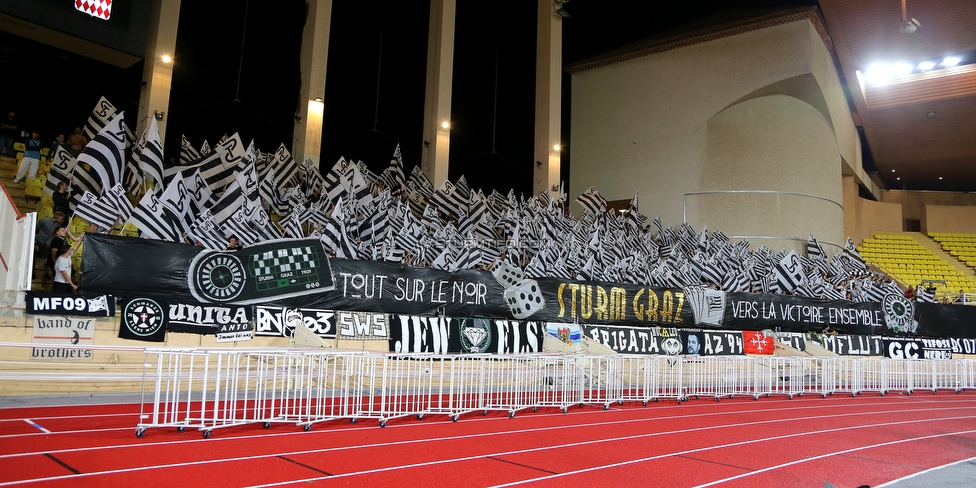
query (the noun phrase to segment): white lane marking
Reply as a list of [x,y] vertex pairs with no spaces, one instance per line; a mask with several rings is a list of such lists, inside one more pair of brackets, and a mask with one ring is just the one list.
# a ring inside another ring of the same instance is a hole
[[50,434],[51,432],[50,430],[46,429],[35,422],[33,420],[25,418],[26,419],[22,419],[30,425],[45,433]]

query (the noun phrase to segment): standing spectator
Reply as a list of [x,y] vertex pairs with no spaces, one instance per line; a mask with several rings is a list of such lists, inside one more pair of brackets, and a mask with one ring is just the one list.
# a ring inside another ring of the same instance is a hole
[[56,138],[52,143],[50,150],[50,156],[48,156],[53,158],[56,153],[59,147],[65,145],[65,137],[63,134],[59,134]]
[[58,250],[59,255],[54,266],[55,272],[53,290],[54,293],[61,293],[70,294],[79,287],[71,280],[71,269],[72,265],[70,257],[79,246],[70,246],[66,244]]
[[40,153],[43,143],[41,142],[39,132],[35,130],[31,134],[31,138],[26,141],[25,145],[26,147],[24,155],[14,180],[14,183],[22,183],[25,177],[33,179],[36,175],[40,159]]
[[55,231],[55,235],[50,241],[48,261],[47,266],[52,272],[58,256],[58,250],[63,246],[69,244],[68,238],[75,242],[80,241],[84,234],[83,232],[81,236],[73,236],[65,225],[60,225]]
[[18,123],[16,119],[16,115],[14,111],[10,111],[4,119],[0,123],[0,153],[8,155],[12,155],[13,153],[12,147],[15,140],[21,137],[18,128]]
[[60,212],[66,216],[70,215],[70,200],[72,196],[71,192],[69,190],[68,182],[60,181],[58,186],[58,190],[52,195],[53,207],[55,213]]
[[45,255],[49,253],[49,245],[57,227],[64,225],[65,221],[65,213],[55,211],[53,215],[39,220],[36,227],[35,236],[35,252],[37,256]]
[[66,142],[68,146],[69,153],[74,157],[77,158],[81,152],[89,142],[87,138],[82,134],[82,130],[80,127],[76,127],[73,134],[69,136]]

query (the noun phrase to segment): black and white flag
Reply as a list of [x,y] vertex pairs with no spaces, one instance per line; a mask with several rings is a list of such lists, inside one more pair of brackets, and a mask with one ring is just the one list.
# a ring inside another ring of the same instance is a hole
[[579,196],[576,200],[584,209],[594,214],[600,214],[605,212],[606,201],[599,193],[595,187],[591,186],[588,190]]
[[121,176],[124,160],[125,137],[123,113],[117,113],[84,149],[78,158],[78,162],[88,164],[97,175],[103,189],[111,188],[121,181]]
[[47,178],[44,190],[45,194],[52,195],[58,190],[59,185],[62,181],[71,185],[70,178],[74,170],[77,161],[67,150],[63,145],[59,145],[55,153],[51,159],[51,169]]
[[163,210],[163,206],[156,194],[148,191],[142,198],[134,210],[130,222],[136,226],[141,232],[143,237],[176,242],[182,242],[181,235],[182,231],[169,217]]
[[774,270],[775,272],[777,286],[780,290],[792,293],[800,284],[805,277],[802,266],[798,257],[794,251],[790,251],[784,258],[777,263]]
[[89,192],[85,192],[75,210],[75,216],[79,217],[90,223],[96,224],[102,229],[111,229],[117,220],[118,212],[112,204],[108,201],[108,197],[99,198]]
[[137,147],[139,153],[138,162],[143,174],[151,177],[155,184],[155,190],[158,194],[162,192],[164,178],[163,151],[157,125],[155,118],[152,118],[149,126],[143,136],[143,139]]

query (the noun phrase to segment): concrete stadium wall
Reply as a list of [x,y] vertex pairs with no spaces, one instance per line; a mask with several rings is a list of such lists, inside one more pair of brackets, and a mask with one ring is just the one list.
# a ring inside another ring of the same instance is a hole
[[[688,221],[696,228],[720,229],[728,235],[773,235],[805,240],[811,231],[823,242],[842,244],[844,228],[842,174],[853,174],[859,182],[869,181],[861,168],[859,140],[831,56],[811,20],[805,19],[573,73],[571,199],[593,185],[609,200],[628,200],[639,191],[641,212],[651,218],[659,214],[667,226],[683,221],[685,194],[706,191],[757,190],[803,193],[827,199],[733,195],[689,196]],[[754,244],[765,243],[774,249],[790,246],[750,239]]]
[[934,205],[926,205],[925,209],[926,211],[925,225],[924,229],[928,232],[976,233],[976,206],[956,206]]

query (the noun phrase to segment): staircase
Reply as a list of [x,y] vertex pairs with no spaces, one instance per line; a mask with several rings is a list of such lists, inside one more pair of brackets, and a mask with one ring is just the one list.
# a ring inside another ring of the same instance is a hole
[[[17,171],[18,163],[17,159],[5,155],[0,157],[0,180],[13,201],[20,214],[35,212],[41,207],[41,201],[25,198],[25,183],[14,184],[13,181]],[[39,291],[50,291],[53,283],[52,279],[44,277],[47,272],[45,256],[35,256],[35,263],[33,275],[32,290]]]

